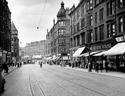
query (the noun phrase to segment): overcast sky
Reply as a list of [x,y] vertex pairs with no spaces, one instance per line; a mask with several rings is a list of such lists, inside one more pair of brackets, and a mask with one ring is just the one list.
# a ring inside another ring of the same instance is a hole
[[[57,13],[60,8],[60,3],[63,1],[61,0],[7,0],[9,5],[10,11],[12,12],[11,16],[12,20],[17,28],[18,32],[19,32],[20,46],[25,46],[25,44],[33,41],[37,41],[44,40],[46,39],[46,35],[47,31],[45,30],[49,29],[50,30],[53,25],[53,19],[56,18]],[[74,4],[77,5],[79,1],[80,0],[63,0],[64,4],[65,4],[65,8],[67,7],[72,8],[70,7]],[[39,29],[36,28],[39,27]]]

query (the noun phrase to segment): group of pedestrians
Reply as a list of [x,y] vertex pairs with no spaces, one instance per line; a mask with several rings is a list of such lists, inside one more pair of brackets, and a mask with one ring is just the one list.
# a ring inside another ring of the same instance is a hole
[[69,66],[73,68],[76,67],[80,68],[81,66],[81,61],[71,61],[73,62],[69,62]]
[[88,71],[91,72],[93,71],[91,70],[95,70],[95,72],[103,72],[104,69],[107,73],[109,69],[108,64],[109,63],[105,60],[93,60],[95,59],[91,60],[90,62],[86,63],[81,62],[80,60],[78,61],[73,61],[69,62],[69,67],[75,68],[73,67],[80,68],[88,68]]

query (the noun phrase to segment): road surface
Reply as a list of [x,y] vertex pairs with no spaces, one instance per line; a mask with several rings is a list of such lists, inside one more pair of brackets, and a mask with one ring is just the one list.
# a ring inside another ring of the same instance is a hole
[[5,92],[1,95],[4,96],[125,96],[125,78],[121,78],[110,76],[103,75],[76,70],[71,69],[53,65],[43,65],[43,68],[39,68],[41,67],[37,64],[26,64],[28,65],[24,65],[20,68],[18,68],[9,74],[5,77],[6,79]]

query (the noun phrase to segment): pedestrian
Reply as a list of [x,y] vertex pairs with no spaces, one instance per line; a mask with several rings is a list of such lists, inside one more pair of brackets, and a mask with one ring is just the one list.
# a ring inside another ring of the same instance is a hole
[[108,72],[108,64],[109,64],[106,60],[105,65],[105,71]]
[[99,68],[99,62],[98,60],[95,64],[95,71],[98,72]]
[[42,60],[40,63],[40,67],[42,68]]
[[100,70],[102,73],[103,68],[103,64],[100,62],[99,66],[100,64]]
[[89,61],[88,65],[89,63],[89,72],[92,72],[92,65]]
[[5,62],[2,66],[2,68],[6,71],[4,72],[8,73],[8,69],[9,71],[7,64]]

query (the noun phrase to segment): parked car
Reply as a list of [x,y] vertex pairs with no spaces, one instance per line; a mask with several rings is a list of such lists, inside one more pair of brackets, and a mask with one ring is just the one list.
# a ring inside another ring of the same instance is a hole
[[0,93],[4,91],[5,79],[3,75],[3,70],[0,66]]

